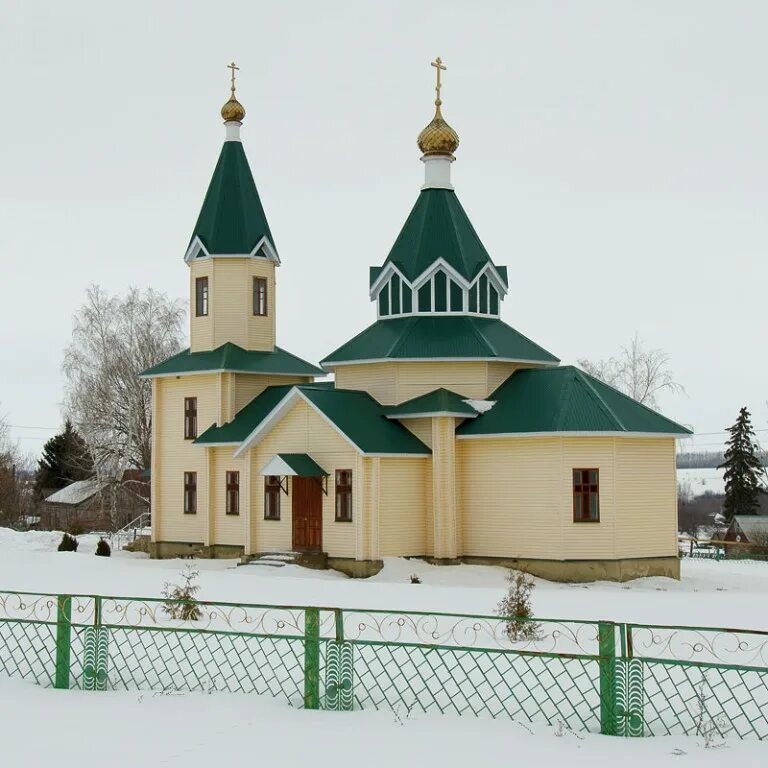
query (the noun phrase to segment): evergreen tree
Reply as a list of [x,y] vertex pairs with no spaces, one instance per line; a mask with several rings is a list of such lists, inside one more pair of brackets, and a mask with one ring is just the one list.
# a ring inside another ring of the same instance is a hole
[[57,490],[66,486],[75,481],[87,479],[93,475],[94,470],[92,457],[84,441],[80,435],[74,428],[69,420],[66,420],[63,432],[49,439],[44,445],[42,457],[39,461],[36,476],[35,487],[38,495],[49,489]]
[[762,466],[757,456],[758,450],[749,412],[746,407],[742,407],[736,423],[727,430],[731,436],[726,442],[726,449],[723,462],[717,469],[724,469],[725,489],[725,498],[723,507],[726,518],[729,522],[736,515],[745,515],[756,514],[758,509],[758,478],[762,471]]

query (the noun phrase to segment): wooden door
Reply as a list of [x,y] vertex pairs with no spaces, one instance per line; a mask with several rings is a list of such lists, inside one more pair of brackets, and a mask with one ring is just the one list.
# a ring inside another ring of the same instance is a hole
[[291,483],[292,509],[293,549],[298,551],[317,552],[322,552],[322,492],[319,478],[307,477],[293,477]]

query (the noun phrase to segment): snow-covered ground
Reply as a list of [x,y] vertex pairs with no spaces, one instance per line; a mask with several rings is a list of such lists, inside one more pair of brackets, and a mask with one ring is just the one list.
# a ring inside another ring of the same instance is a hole
[[[464,766],[513,755],[516,760],[535,760],[547,765],[563,760],[578,766],[600,766],[619,761],[628,766],[696,764],[696,768],[721,763],[726,754],[720,749],[704,749],[698,738],[681,736],[634,740],[565,732],[558,738],[558,728],[462,717],[378,712],[331,713],[296,710],[279,700],[250,695],[56,691],[0,677],[0,752],[4,766],[59,764],[87,768],[107,760],[112,766],[133,765],[141,758],[153,765],[201,766],[257,754],[260,761],[290,766],[309,761],[318,766],[363,760],[369,766],[418,765],[428,760],[444,766]],[[377,577],[354,581],[334,572],[309,571],[295,566],[276,568],[236,565],[235,561],[198,561],[202,599],[240,602],[481,613],[492,613],[504,591],[504,569],[474,566],[434,567],[419,561],[392,559]],[[607,583],[567,585],[537,580],[533,606],[539,616],[768,629],[768,615],[762,608],[768,598],[768,563],[684,561],[682,581],[651,577],[624,584]],[[158,596],[165,582],[176,582],[186,560],[152,561],[143,555],[118,552],[110,558],[94,557],[97,536],[82,536],[78,553],[56,553],[59,534],[39,532],[19,533],[0,528],[0,590]],[[746,766],[768,765],[768,743],[727,741],[727,758]],[[75,731],[82,732],[89,749],[68,749]],[[410,573],[419,574],[422,584],[410,584]]]
[[687,468],[677,470],[678,486],[688,492],[693,496],[699,496],[707,493],[720,494],[724,494],[724,486],[723,471],[715,468]]

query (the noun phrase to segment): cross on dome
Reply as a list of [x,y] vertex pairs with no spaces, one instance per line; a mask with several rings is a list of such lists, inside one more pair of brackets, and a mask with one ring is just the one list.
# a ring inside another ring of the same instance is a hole
[[439,56],[429,64],[436,69],[436,85],[435,114],[433,120],[422,130],[417,139],[417,143],[424,156],[447,156],[452,158],[459,144],[459,137],[453,129],[444,119],[441,112],[442,101],[440,95],[442,85],[441,72],[448,70]]
[[447,67],[442,62],[441,58],[438,56],[435,61],[431,62],[431,66],[436,68],[436,100],[435,102],[438,106],[442,103],[440,98],[441,80],[441,71],[446,71]]
[[224,105],[221,110],[221,115],[226,123],[232,122],[241,123],[246,114],[243,105],[235,98],[235,74],[240,68],[233,62],[227,66],[231,71],[231,94],[229,99]]

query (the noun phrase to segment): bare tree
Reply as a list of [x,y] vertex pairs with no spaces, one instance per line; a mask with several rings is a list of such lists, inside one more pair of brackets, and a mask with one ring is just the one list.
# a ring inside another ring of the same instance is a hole
[[90,286],[87,292],[86,302],[75,316],[72,341],[65,351],[63,369],[66,378],[65,411],[84,438],[93,457],[98,478],[118,479],[126,468],[144,469],[150,466],[151,450],[151,387],[149,382],[138,377],[141,372],[178,352],[181,346],[184,310],[181,304],[152,289],[141,291],[132,287],[125,297],[107,295],[99,286]]
[[669,355],[661,349],[646,349],[643,342],[636,332],[629,345],[622,347],[619,356],[593,362],[585,359],[578,360],[578,364],[588,373],[610,385],[639,402],[652,408],[658,408],[657,396],[663,392],[684,392],[684,388],[675,380],[669,365],[670,361]]
[[32,503],[32,488],[28,475],[31,460],[22,454],[17,445],[13,444],[10,438],[10,430],[6,419],[0,415],[0,525],[14,525],[20,522],[25,514],[29,513]]

